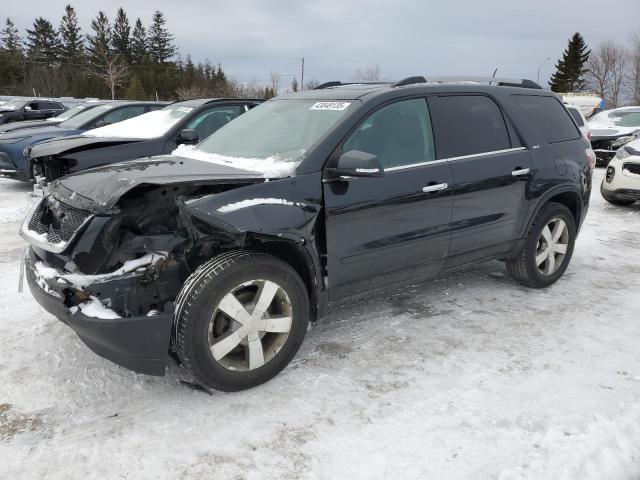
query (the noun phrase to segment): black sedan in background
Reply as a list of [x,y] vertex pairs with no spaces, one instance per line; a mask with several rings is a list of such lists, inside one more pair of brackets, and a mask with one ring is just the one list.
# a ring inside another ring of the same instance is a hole
[[0,105],[0,124],[30,120],[44,120],[58,115],[67,109],[62,103],[55,101],[39,99],[33,99],[29,100],[21,99],[15,99]]
[[42,120],[29,120],[7,123],[0,126],[0,135],[19,130],[23,130],[29,128],[36,128],[46,126],[58,125],[76,115],[89,109],[103,104],[105,102],[97,101],[88,102],[76,105],[64,111],[57,116]]
[[34,145],[29,152],[29,157],[33,167],[34,174],[39,181],[51,181],[68,174],[77,172],[96,166],[143,157],[170,153],[179,145],[193,145],[210,135],[230,121],[259,104],[262,100],[250,99],[198,99],[173,103],[161,109],[119,123],[88,131],[82,134],[51,140]]

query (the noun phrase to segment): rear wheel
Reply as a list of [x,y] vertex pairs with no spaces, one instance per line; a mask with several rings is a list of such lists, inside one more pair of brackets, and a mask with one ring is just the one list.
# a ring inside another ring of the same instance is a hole
[[539,212],[530,228],[523,247],[517,256],[506,261],[507,272],[516,280],[524,285],[535,288],[544,288],[556,282],[562,275],[568,266],[573,252],[576,235],[576,228],[573,216],[569,209],[563,205],[555,203],[549,203]]
[[270,379],[282,370],[296,354],[304,338],[309,318],[308,294],[300,277],[289,265],[270,255],[238,251],[221,255],[202,265],[185,283],[176,300],[177,352],[183,364],[198,382],[206,386],[225,391],[235,391],[253,387]]

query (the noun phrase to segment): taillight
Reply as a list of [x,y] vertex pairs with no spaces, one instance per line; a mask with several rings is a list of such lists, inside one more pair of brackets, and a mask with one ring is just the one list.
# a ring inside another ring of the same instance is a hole
[[594,151],[590,148],[586,148],[586,154],[590,170],[591,169],[592,170],[595,168],[596,164],[596,155]]
[[587,135],[587,139],[590,140],[591,140],[592,135],[591,131],[588,131]]

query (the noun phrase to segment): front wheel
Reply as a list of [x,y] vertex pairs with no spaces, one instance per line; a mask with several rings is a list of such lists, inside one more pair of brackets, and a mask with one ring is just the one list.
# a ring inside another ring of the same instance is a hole
[[309,318],[309,298],[304,284],[294,269],[274,256],[254,252],[236,251],[220,255],[202,265],[188,278],[176,299],[175,317],[177,333],[176,351],[183,365],[200,384],[223,391],[236,391],[253,387],[269,380],[280,372],[296,354],[305,336]]
[[563,205],[555,203],[548,203],[538,214],[531,225],[523,246],[518,255],[506,261],[507,271],[512,277],[523,285],[535,288],[544,288],[554,283],[561,277],[568,266],[573,252],[576,236],[576,225],[571,211]]

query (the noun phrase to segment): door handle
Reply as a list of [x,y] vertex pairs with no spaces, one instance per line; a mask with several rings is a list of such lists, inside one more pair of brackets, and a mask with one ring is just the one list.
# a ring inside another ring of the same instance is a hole
[[436,184],[430,185],[423,187],[422,191],[426,193],[429,193],[438,191],[443,190],[448,188],[448,184],[446,183],[442,183],[440,184]]
[[521,168],[517,167],[514,171],[511,172],[513,176],[518,176],[527,175],[530,171],[530,169],[528,168]]

